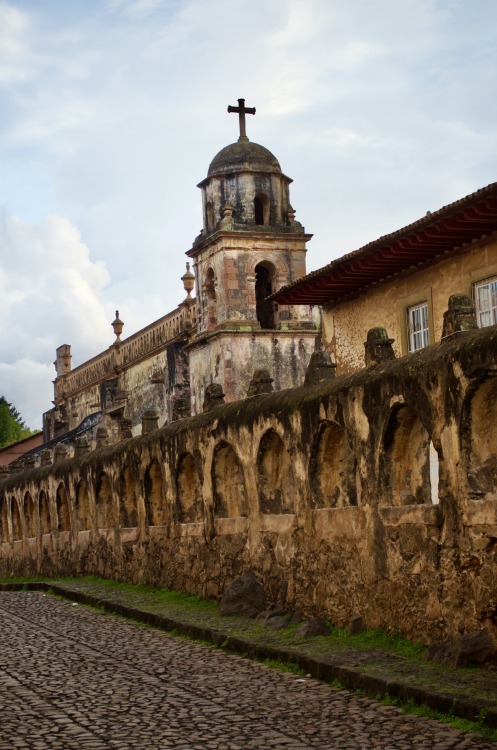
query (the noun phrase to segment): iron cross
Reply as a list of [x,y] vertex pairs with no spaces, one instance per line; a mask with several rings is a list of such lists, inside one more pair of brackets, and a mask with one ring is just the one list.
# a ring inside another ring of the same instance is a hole
[[245,107],[245,99],[238,99],[238,107],[228,105],[228,113],[239,113],[239,119],[240,135],[239,140],[248,140],[246,135],[245,114],[251,114],[255,115],[256,111],[255,107],[251,108]]

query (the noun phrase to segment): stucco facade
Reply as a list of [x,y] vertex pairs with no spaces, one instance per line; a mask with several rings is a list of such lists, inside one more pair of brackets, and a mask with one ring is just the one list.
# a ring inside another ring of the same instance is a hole
[[279,304],[301,304],[320,305],[323,309],[323,344],[333,357],[339,374],[358,370],[362,365],[367,331],[373,328],[383,328],[393,341],[394,350],[398,356],[417,350],[441,340],[444,314],[449,296],[464,295],[468,307],[475,306],[477,323],[481,327],[497,324],[497,183],[492,183],[402,228],[383,236],[280,289],[270,297]]
[[408,308],[427,301],[430,343],[441,341],[443,317],[449,295],[460,292],[466,294],[470,299],[474,298],[474,284],[497,275],[497,234],[488,239],[474,243],[463,251],[423,268],[378,285],[355,298],[323,308],[323,343],[335,359],[338,374],[361,369],[364,357],[364,345],[367,331],[374,326],[383,326],[394,341],[393,347],[398,357],[409,352],[408,329]]

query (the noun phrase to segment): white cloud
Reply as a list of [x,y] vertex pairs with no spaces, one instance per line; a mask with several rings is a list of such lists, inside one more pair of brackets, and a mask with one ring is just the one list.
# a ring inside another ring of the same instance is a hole
[[[152,14],[165,6],[163,0],[108,0],[108,7],[110,11],[119,12],[126,16],[133,18],[140,18]],[[172,0],[169,0],[170,5]],[[174,4],[180,4],[178,3],[171,3]]]
[[51,406],[51,400],[53,396],[54,367],[45,362],[40,362],[27,358],[23,358],[10,363],[0,362],[0,393],[17,409],[26,425],[32,429],[42,429],[41,413],[48,410]]
[[10,148],[41,147],[52,153],[52,157],[70,154],[75,147],[75,131],[80,130],[91,123],[94,118],[94,109],[91,101],[76,95],[71,90],[66,95],[60,91],[45,90],[39,93],[35,107],[31,98],[27,97],[19,103],[19,107],[24,110],[24,117],[5,131],[5,145]]
[[[88,249],[81,240],[78,230],[65,219],[52,216],[39,225],[30,224],[11,216],[4,216],[0,223],[0,253],[1,257],[0,296],[5,301],[0,310],[0,392],[16,405],[26,419],[49,408],[50,401],[47,397],[47,387],[40,387],[40,377],[47,374],[47,364],[53,361],[55,350],[61,343],[73,344],[76,356],[85,359],[111,343],[110,317],[100,298],[109,278],[104,263],[91,261]],[[55,374],[52,369],[47,385]]]
[[27,15],[10,4],[0,1],[0,85],[10,85],[23,80],[26,76],[30,58],[26,37],[29,30],[29,20]]
[[[225,112],[241,96],[258,111],[247,123],[249,137],[271,149],[293,181],[291,199],[299,218],[314,235],[308,254],[308,270],[324,265],[336,254],[353,249],[497,178],[497,100],[489,95],[497,71],[497,51],[493,39],[497,16],[497,5],[478,0],[470,5],[449,0],[348,0],[209,0],[119,0],[61,3],[0,1],[0,203],[9,209],[0,237],[12,251],[7,268],[1,263],[0,286],[10,312],[1,344],[9,351],[8,367],[21,358],[51,366],[56,345],[71,342],[76,362],[108,345],[115,307],[126,322],[125,336],[175,307],[184,295],[180,280],[187,250],[201,225],[200,193],[195,186],[204,177],[214,153],[237,138],[237,118]],[[68,218],[29,224],[28,217],[44,217],[51,212]]]

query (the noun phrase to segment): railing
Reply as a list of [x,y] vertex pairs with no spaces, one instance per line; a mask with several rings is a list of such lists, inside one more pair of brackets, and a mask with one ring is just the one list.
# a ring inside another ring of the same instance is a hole
[[80,390],[94,383],[98,382],[111,372],[114,364],[114,355],[112,351],[105,351],[86,362],[65,375],[57,377],[54,383],[55,399],[63,397]]
[[180,307],[123,341],[120,350],[122,365],[128,364],[150,354],[195,325],[196,315],[195,303],[189,306],[184,305]]
[[196,307],[194,302],[189,305],[182,305],[170,313],[129,337],[119,344],[117,351],[113,348],[102,352],[65,375],[55,379],[55,399],[69,396],[85,388],[97,383],[114,372],[116,366],[128,368],[138,361],[160,349],[178,336],[196,325]]

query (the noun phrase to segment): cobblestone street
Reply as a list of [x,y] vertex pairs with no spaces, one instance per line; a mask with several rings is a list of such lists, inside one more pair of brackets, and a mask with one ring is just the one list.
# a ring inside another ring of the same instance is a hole
[[23,748],[35,750],[118,749],[165,750],[244,750],[249,748],[282,750],[383,748],[388,750],[469,748],[474,750],[495,747],[493,743],[434,722],[401,714],[398,710],[348,692],[336,690],[314,680],[274,671],[260,664],[151,629],[40,593],[0,593],[0,624],[2,636],[0,655],[0,750]]

